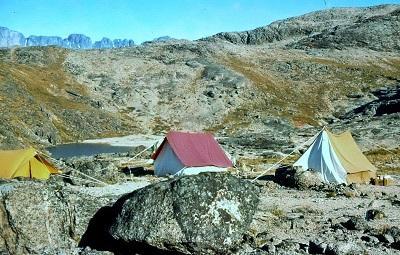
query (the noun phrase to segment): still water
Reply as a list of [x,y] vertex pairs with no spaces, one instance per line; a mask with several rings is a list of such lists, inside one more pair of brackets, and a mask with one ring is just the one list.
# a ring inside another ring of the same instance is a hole
[[68,158],[78,156],[92,156],[97,154],[106,153],[116,153],[127,152],[131,151],[134,147],[124,146],[112,146],[108,144],[94,143],[72,143],[70,144],[63,144],[51,147],[45,148],[50,152],[52,157],[57,159],[60,158]]

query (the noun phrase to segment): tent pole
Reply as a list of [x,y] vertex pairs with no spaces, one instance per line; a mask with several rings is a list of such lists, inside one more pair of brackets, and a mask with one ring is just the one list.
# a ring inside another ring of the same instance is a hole
[[129,163],[129,162],[145,152],[146,151],[153,147],[154,145],[158,143],[158,141],[155,142],[148,147],[143,150],[137,154],[135,155],[126,162],[124,163]]
[[99,183],[105,186],[110,185],[106,183],[96,179],[90,176],[79,171],[75,169],[73,169],[71,170],[81,174],[86,177],[95,181],[98,183]]

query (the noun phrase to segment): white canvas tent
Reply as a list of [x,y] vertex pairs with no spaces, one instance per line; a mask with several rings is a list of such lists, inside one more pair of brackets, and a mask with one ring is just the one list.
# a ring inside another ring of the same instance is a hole
[[232,163],[219,144],[211,134],[202,133],[169,132],[163,142],[153,155],[155,175],[159,176],[174,175],[182,175],[197,174],[203,172],[216,172],[225,171],[227,168],[232,166]]
[[293,165],[305,169],[312,169],[320,173],[321,178],[326,182],[341,183],[366,183],[376,176],[376,169],[363,154],[348,131],[338,135],[332,133],[324,128],[318,135],[306,152]]

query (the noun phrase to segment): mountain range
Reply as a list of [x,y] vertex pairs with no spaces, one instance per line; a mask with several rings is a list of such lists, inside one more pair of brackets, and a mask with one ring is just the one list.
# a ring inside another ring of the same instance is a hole
[[78,49],[88,49],[117,48],[130,47],[135,45],[134,41],[130,39],[116,39],[112,40],[108,38],[104,37],[99,41],[92,42],[91,38],[83,34],[71,34],[66,38],[62,38],[58,36],[40,36],[32,35],[26,38],[22,33],[15,31],[11,30],[5,27],[0,27],[0,47],[8,47],[19,46],[23,47],[28,46],[57,46],[65,48]]

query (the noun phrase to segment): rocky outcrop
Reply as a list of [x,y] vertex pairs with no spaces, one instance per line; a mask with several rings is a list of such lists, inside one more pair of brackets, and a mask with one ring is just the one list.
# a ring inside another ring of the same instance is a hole
[[25,46],[44,46],[57,45],[61,46],[66,47],[68,46],[64,40],[60,37],[56,36],[38,36],[30,35],[26,40]]
[[[110,208],[103,208],[103,218],[97,214],[97,220],[92,223],[85,238],[85,243],[99,250],[106,249],[123,254],[127,251],[146,254],[151,253],[171,252],[171,254],[187,253],[200,254],[225,254],[233,251],[238,248],[243,241],[243,237],[249,226],[258,203],[258,189],[250,183],[239,179],[228,174],[214,173],[206,173],[194,176],[189,176],[158,183],[136,191],[121,198]],[[105,236],[104,231],[108,231],[108,243],[110,247],[105,247]],[[103,228],[103,233],[98,230]],[[106,223],[106,226],[99,226]]]
[[252,30],[241,32],[223,32],[207,38],[201,39],[208,41],[225,40],[235,44],[259,44],[270,43],[278,41],[287,41],[287,48],[328,48],[359,47],[364,47],[376,50],[389,51],[393,50],[396,51],[400,50],[398,32],[400,24],[399,19],[400,5],[382,5],[380,6],[361,8],[335,8],[311,13],[297,17],[274,22],[269,25]]
[[59,252],[76,248],[91,219],[98,209],[110,203],[110,197],[94,197],[85,193],[77,191],[67,188],[61,184],[45,182],[29,181],[10,181],[7,183],[3,183],[0,187],[0,253],[11,254],[54,254]]
[[0,47],[8,47],[24,45],[25,43],[25,38],[23,34],[16,31],[11,30],[5,27],[0,27]]
[[398,113],[400,112],[400,85],[396,85],[398,86],[384,87],[372,92],[373,95],[377,97],[377,99],[370,102],[354,109],[342,116],[342,119],[349,119],[357,117],[364,115],[371,117],[376,116],[382,116],[382,115]]
[[[116,162],[106,157],[105,158],[90,156],[92,157],[80,157],[65,159],[65,167],[63,167],[65,173],[71,176],[73,178],[67,178],[67,181],[75,185],[98,185],[99,181],[104,183],[110,184],[117,183],[123,181],[127,176],[119,170]],[[98,181],[96,181],[94,183],[92,178],[89,184],[85,179],[82,180],[83,175],[90,176]]]
[[66,41],[67,41],[67,46],[68,44],[69,48],[80,49],[88,49],[92,48],[92,42],[91,38],[82,34],[72,34],[70,35],[69,35]]
[[64,39],[60,37],[56,36],[40,36],[32,35],[26,38],[24,36],[21,32],[14,31],[4,27],[0,27],[0,47],[6,47],[19,46],[23,47],[28,46],[57,46],[65,48],[80,49],[89,49],[94,48],[98,49],[107,48],[119,48],[130,47],[135,45],[133,40],[123,39],[119,39],[111,40],[105,37],[100,40],[93,43],[90,37],[82,34],[72,34]]
[[[340,24],[326,29],[314,35],[311,35],[295,43],[288,45],[291,47],[305,49],[313,48],[340,49],[347,47],[352,47],[369,48],[378,51],[400,51],[400,38],[398,35],[400,27],[400,7],[384,15],[368,16],[359,17],[354,23],[346,24]],[[383,41],[382,38],[386,38]]]
[[113,42],[113,48],[120,48],[131,47],[135,45],[134,41],[133,40],[123,39],[114,39]]
[[111,39],[104,37],[99,41],[96,41],[93,46],[93,48],[113,48],[114,44],[113,46],[113,41]]

